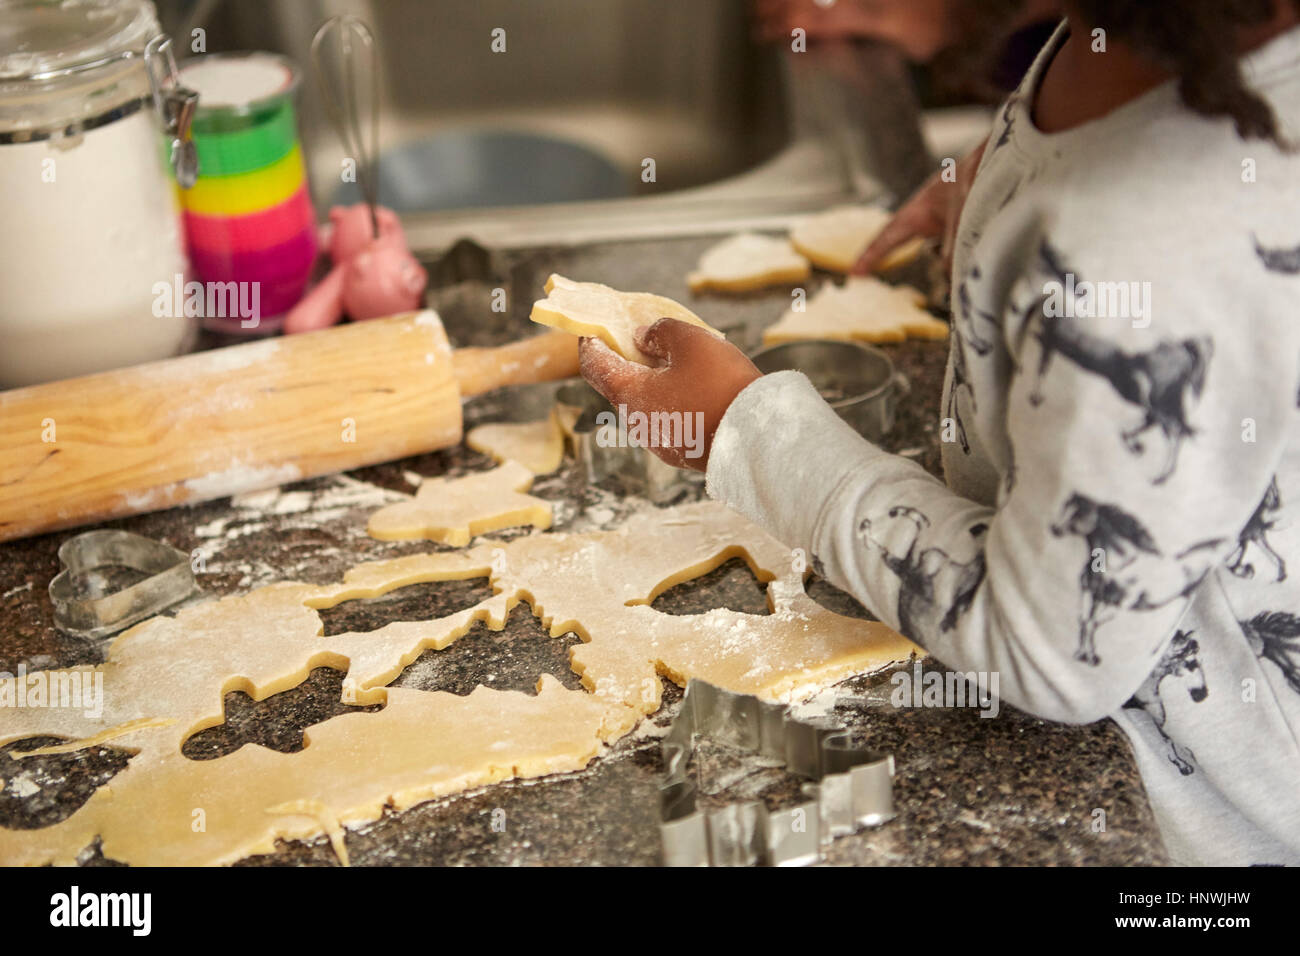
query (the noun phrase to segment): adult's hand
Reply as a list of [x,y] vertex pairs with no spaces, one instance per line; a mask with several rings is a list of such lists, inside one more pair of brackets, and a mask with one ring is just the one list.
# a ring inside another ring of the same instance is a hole
[[912,59],[921,62],[927,62],[951,42],[952,7],[954,0],[797,0],[754,0],[753,8],[757,35],[762,42],[789,43],[794,28],[802,28],[810,39],[845,39],[859,37],[875,38],[892,43]]

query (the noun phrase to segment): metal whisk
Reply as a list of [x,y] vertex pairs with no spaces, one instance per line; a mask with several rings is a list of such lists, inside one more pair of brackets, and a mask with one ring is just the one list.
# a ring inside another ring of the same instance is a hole
[[317,30],[311,44],[311,66],[329,117],[342,143],[344,151],[356,164],[357,180],[370,212],[373,235],[378,238],[379,229],[377,217],[378,189],[377,181],[379,64],[376,42],[372,30],[359,18],[349,13],[328,18]]

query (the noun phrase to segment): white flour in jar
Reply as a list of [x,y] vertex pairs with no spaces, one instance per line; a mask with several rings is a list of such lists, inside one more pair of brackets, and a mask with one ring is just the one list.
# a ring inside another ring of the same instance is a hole
[[172,283],[186,268],[174,187],[164,166],[164,148],[150,103],[128,116],[67,139],[0,144],[0,217],[10,238],[0,259],[0,387],[20,386],[173,356],[188,347],[194,323],[186,318],[153,316],[154,283]]

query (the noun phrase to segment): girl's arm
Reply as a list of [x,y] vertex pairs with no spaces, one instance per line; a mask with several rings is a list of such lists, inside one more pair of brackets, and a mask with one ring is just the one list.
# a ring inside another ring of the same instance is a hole
[[[915,464],[871,445],[841,421],[799,372],[758,376],[737,349],[678,323],[657,322],[641,347],[667,363],[661,368],[632,367],[596,346],[584,344],[584,375],[610,399],[636,409],[708,409],[705,426],[712,439],[706,466],[709,493],[809,555],[816,570],[955,670],[998,672],[1002,698],[1044,718],[1085,723],[1117,710],[1144,681],[1203,577],[1235,551],[1241,530],[1269,492],[1284,434],[1293,424],[1296,390],[1293,342],[1266,356],[1253,355],[1248,338],[1213,342],[1205,335],[1160,326],[1091,328],[1092,340],[1076,341],[1082,331],[1059,325],[1045,375],[1039,380],[1041,325],[1031,307],[1003,324],[1018,372],[1006,397],[1006,445],[993,453],[1004,460],[1004,489],[997,508],[964,499]],[[1243,441],[1243,420],[1253,421],[1253,441]],[[1041,278],[1020,283],[1029,295]],[[1138,432],[1149,411],[1157,422]]]

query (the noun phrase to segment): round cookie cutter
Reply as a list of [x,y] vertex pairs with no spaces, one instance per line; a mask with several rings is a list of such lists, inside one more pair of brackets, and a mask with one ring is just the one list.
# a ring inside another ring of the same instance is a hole
[[794,369],[803,372],[835,412],[858,433],[872,442],[881,440],[894,427],[898,397],[909,394],[910,384],[906,377],[896,370],[892,361],[883,350],[863,343],[831,340],[807,340],[767,346],[750,353],[750,358],[762,374]]

